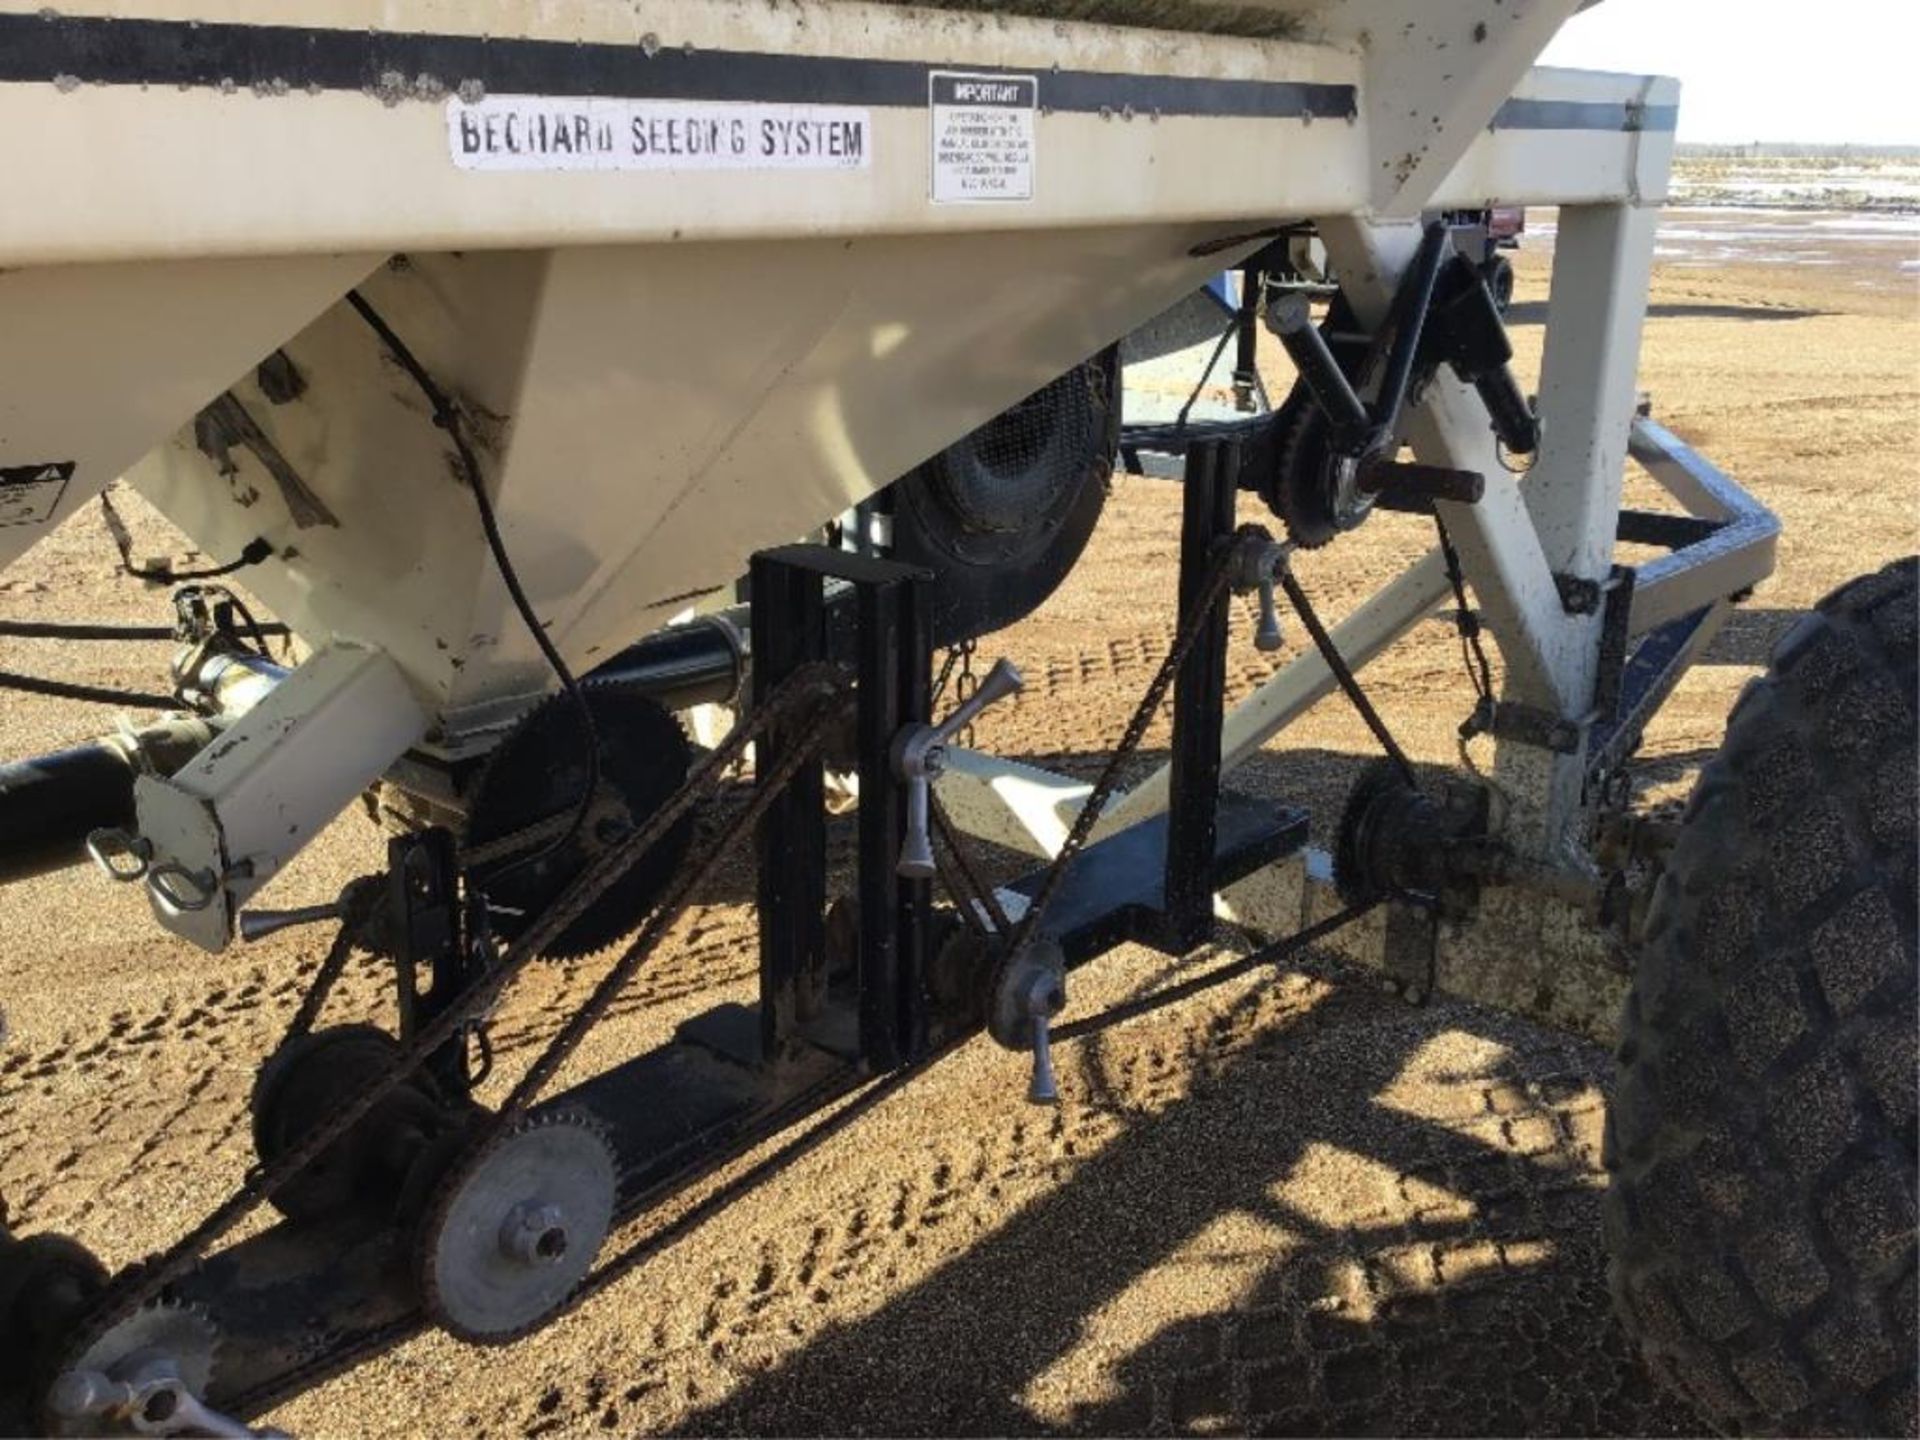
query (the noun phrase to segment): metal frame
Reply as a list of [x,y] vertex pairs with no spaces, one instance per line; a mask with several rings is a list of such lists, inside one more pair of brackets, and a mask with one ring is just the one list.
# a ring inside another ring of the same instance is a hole
[[[383,29],[344,23],[338,0],[235,0],[216,23],[196,0],[136,0],[108,17],[0,0],[0,138],[13,218],[0,242],[0,325],[17,343],[0,359],[0,469],[50,465],[62,482],[22,522],[0,526],[0,565],[125,472],[206,554],[265,556],[247,572],[248,588],[316,649],[348,636],[389,656],[424,717],[420,734],[362,758],[382,771],[412,742],[445,760],[485,748],[552,680],[491,563],[464,487],[441,484],[446,433],[395,385],[381,343],[342,297],[350,285],[404,338],[433,382],[477,423],[478,467],[542,628],[565,659],[582,672],[735,582],[748,557],[859,503],[940,448],[1170,304],[1315,217],[1338,269],[1394,287],[1422,211],[1484,205],[1488,197],[1594,207],[1610,216],[1658,201],[1671,148],[1676,87],[1668,80],[1527,68],[1578,0],[1344,0],[1314,5],[1302,38],[1152,31],[1001,15],[992,26],[931,26],[911,7],[837,0],[772,10],[754,0],[669,3],[644,19],[630,11],[505,0],[484,18],[433,1],[393,0],[380,12]],[[458,161],[462,124],[481,108],[531,96],[581,120],[638,106],[824,103],[859,114],[871,144],[858,166],[643,174],[619,167],[477,170]],[[1504,486],[1465,521],[1478,586],[1526,689],[1566,713],[1585,680],[1579,659],[1589,626],[1553,623],[1558,560]],[[940,205],[928,141],[932,76],[957,68],[1038,78],[1033,124],[1042,181],[1018,204]],[[1627,296],[1645,226],[1596,232],[1579,261],[1616,264],[1607,292]],[[1472,429],[1459,397],[1434,397],[1432,447],[1466,468]],[[1573,452],[1543,460],[1567,506],[1605,509]],[[1596,399],[1610,410],[1629,371],[1632,334],[1597,337],[1616,361]],[[1594,324],[1637,324],[1630,302],[1593,321],[1560,368],[1571,391]],[[218,948],[219,925],[190,927],[197,943]]]
[[[1498,197],[1563,205],[1538,409],[1546,438],[1525,482],[1502,465],[1481,399],[1444,372],[1423,386],[1407,435],[1424,466],[1481,477],[1476,499],[1434,499],[1505,662],[1494,726],[1498,842],[1564,901],[1600,795],[1679,673],[1770,563],[1775,521],[1665,431],[1639,421],[1633,449],[1700,523],[1618,516],[1655,219],[1672,141],[1672,82],[1526,69],[1578,0],[1342,0],[1315,42],[1137,33],[1024,19],[942,32],[939,56],[917,11],[841,1],[771,10],[753,0],[675,6],[672,50],[612,6],[558,14],[535,0],[504,0],[490,35],[307,26],[295,53],[334,65],[297,86],[259,67],[261,18],[288,32],[326,7],[237,0],[235,20],[196,26],[190,0],[134,0],[139,17],[39,16],[0,0],[0,153],[17,219],[0,248],[0,327],[23,339],[0,379],[22,445],[63,487],[0,544],[4,564],[146,451],[138,483],[212,555],[262,553],[250,587],[320,649],[176,774],[138,782],[138,835],[122,838],[168,927],[211,950],[228,942],[235,912],[322,823],[428,733],[450,754],[548,682],[478,532],[529,541],[527,623],[583,669],[730,584],[749,553],[754,692],[763,699],[802,668],[852,659],[860,798],[853,954],[831,948],[822,734],[772,722],[758,740],[760,1006],[717,1005],[657,1047],[556,1096],[606,1129],[627,1214],[885,1072],[911,1070],[1012,1003],[1038,1059],[1063,972],[1127,940],[1185,952],[1221,911],[1291,939],[1337,906],[1301,811],[1233,796],[1222,780],[1334,685],[1325,656],[1305,656],[1225,715],[1229,548],[1260,538],[1235,533],[1236,447],[1220,436],[1188,448],[1180,548],[1180,634],[1171,762],[1106,815],[1068,871],[1040,870],[1002,892],[1005,915],[1050,896],[1038,944],[994,931],[935,994],[929,849],[903,854],[918,800],[902,742],[929,730],[929,609],[921,573],[865,554],[775,543],[860,503],[912,464],[1308,216],[1362,325],[1380,327],[1400,294],[1430,294],[1440,252],[1421,216]],[[604,167],[567,176],[569,205],[448,163],[448,136],[501,84],[426,67],[461,63],[501,78],[540,73],[560,52],[607,88],[552,103],[779,103],[826,88],[870,108],[875,142],[912,158],[857,186],[786,173],[730,185],[708,173],[643,188]],[[178,1301],[238,1309],[214,1395],[244,1409],[309,1380],[313,1319],[376,1348],[420,1321],[405,1235],[381,1215],[255,1233],[182,1276]],[[1577,1025],[1601,1013],[1570,904],[1493,890],[1467,918],[1390,903],[1344,933],[1408,989],[1523,990]],[[1073,69],[1048,68],[1043,133],[1078,161],[1020,208],[937,211],[923,146],[935,66],[1027,75],[1050,65],[1068,34]],[[453,1003],[471,973],[445,833],[392,848],[403,1032]],[[947,764],[940,788],[960,829],[1054,857],[1087,787],[975,754]],[[1332,632],[1348,666],[1363,666],[1449,593],[1438,553],[1426,555]],[[134,381],[156,358],[150,302],[179,330],[220,315],[184,382]],[[444,483],[445,399],[494,425],[460,487]],[[436,103],[367,92],[366,65],[399,56]],[[97,425],[102,339],[129,341],[116,413]],[[1619,537],[1679,540],[1674,556],[1623,578],[1613,553]],[[377,345],[350,311],[377,304],[419,348]],[[62,103],[142,143],[96,146],[96,129],[45,123]],[[393,23],[462,23],[435,0],[390,0]],[[235,71],[262,93],[244,128],[221,111]],[[205,156],[258,180],[206,203]],[[303,407],[288,379],[312,370],[337,408]],[[1416,344],[1393,348],[1389,396],[1406,395]],[[396,394],[384,362],[439,378]],[[275,362],[219,393],[237,370],[284,341]],[[435,1064],[460,1089],[466,1054],[447,1048]],[[827,605],[829,579],[853,586],[853,605]]]
[[[1557,598],[1548,638],[1579,619],[1588,637],[1576,674],[1591,677],[1578,711],[1563,712],[1578,742],[1564,753],[1513,738],[1497,742],[1495,782],[1507,802],[1504,841],[1550,865],[1580,864],[1593,815],[1654,714],[1743,597],[1772,572],[1779,522],[1772,512],[1690,447],[1644,414],[1622,425],[1627,450],[1680,506],[1682,515],[1629,511],[1588,516],[1616,542],[1669,545],[1671,552],[1636,566],[1619,591],[1629,603],[1615,608],[1614,666],[1602,666],[1608,616],[1604,604],[1589,615],[1565,617]],[[1524,1007],[1571,1028],[1607,1035],[1615,1020],[1621,981],[1606,939],[1569,905],[1547,894],[1492,895],[1471,923],[1422,928],[1415,943],[1429,950],[1417,968],[1453,990]],[[941,783],[942,797],[963,828],[985,839],[1041,857],[1051,856],[1088,793],[1084,782],[970,752],[956,755]],[[1338,909],[1330,856],[1311,850],[1222,890],[1220,912],[1266,936],[1288,936]],[[1309,648],[1227,714],[1221,727],[1220,771],[1224,779],[1336,687],[1323,656]],[[1357,671],[1439,606],[1451,594],[1438,548],[1425,554],[1330,631],[1344,659]],[[1391,906],[1327,942],[1351,956],[1405,976],[1409,916]],[[1172,766],[1159,768],[1108,807],[1094,834],[1109,837],[1149,820],[1167,806]],[[1484,562],[1495,545],[1526,551],[1512,533],[1498,533],[1461,555],[1477,599],[1499,593],[1503,571]],[[1536,481],[1502,472],[1495,481],[1526,495]],[[1559,975],[1544,1006],[1538,1004],[1540,973]],[[1542,637],[1521,632],[1520,643],[1547,655]],[[1488,627],[1505,649],[1513,632],[1496,622]],[[1508,597],[1509,625],[1525,613]],[[1612,570],[1611,541],[1600,554]]]

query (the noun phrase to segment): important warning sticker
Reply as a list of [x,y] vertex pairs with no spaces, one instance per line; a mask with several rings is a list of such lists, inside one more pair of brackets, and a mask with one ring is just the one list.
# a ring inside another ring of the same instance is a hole
[[446,115],[449,150],[455,166],[467,170],[505,171],[865,169],[873,162],[872,116],[866,108],[828,105],[609,99],[500,95],[473,102],[449,99]]
[[934,203],[1029,201],[1034,196],[1038,80],[1034,77],[934,71],[930,76],[931,148],[931,198]]
[[66,461],[12,466],[0,466],[0,527],[44,523],[52,516],[76,467],[75,462]]

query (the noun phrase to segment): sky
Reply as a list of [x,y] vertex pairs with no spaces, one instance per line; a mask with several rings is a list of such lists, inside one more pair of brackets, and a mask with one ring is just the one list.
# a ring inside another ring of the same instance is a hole
[[1571,19],[1541,59],[1546,64],[1676,76],[1683,82],[1678,137],[1682,141],[1724,143],[1756,140],[1920,145],[1920,0],[1605,0]]

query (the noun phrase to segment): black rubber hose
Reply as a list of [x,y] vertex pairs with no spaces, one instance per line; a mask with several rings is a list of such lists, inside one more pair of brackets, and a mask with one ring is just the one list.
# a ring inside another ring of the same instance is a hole
[[0,688],[56,698],[72,699],[163,711],[176,711],[186,709],[177,698],[72,683],[8,671],[0,671]]
[[[0,620],[0,638],[45,639],[88,641],[162,641],[176,639],[177,633],[174,627],[161,625],[123,625],[90,622],[34,621]],[[262,636],[280,638],[290,634],[287,626],[277,621],[253,626],[254,632]]]

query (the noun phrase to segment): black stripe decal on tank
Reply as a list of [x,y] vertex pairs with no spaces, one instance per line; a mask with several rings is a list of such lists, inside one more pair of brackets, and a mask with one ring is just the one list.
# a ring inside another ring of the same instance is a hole
[[1678,107],[1674,105],[1644,105],[1637,102],[1584,102],[1512,98],[1502,105],[1490,123],[1491,129],[1604,131],[1609,132],[1673,132],[1677,126]]
[[[952,64],[535,39],[40,14],[0,14],[0,82],[205,88],[275,94],[295,91],[368,93],[391,101],[499,94],[927,108],[929,74]],[[1042,69],[1040,95],[1043,110],[1083,113],[1269,118],[1345,118],[1356,111],[1356,91],[1349,85]],[[966,65],[971,74],[1029,73]]]

